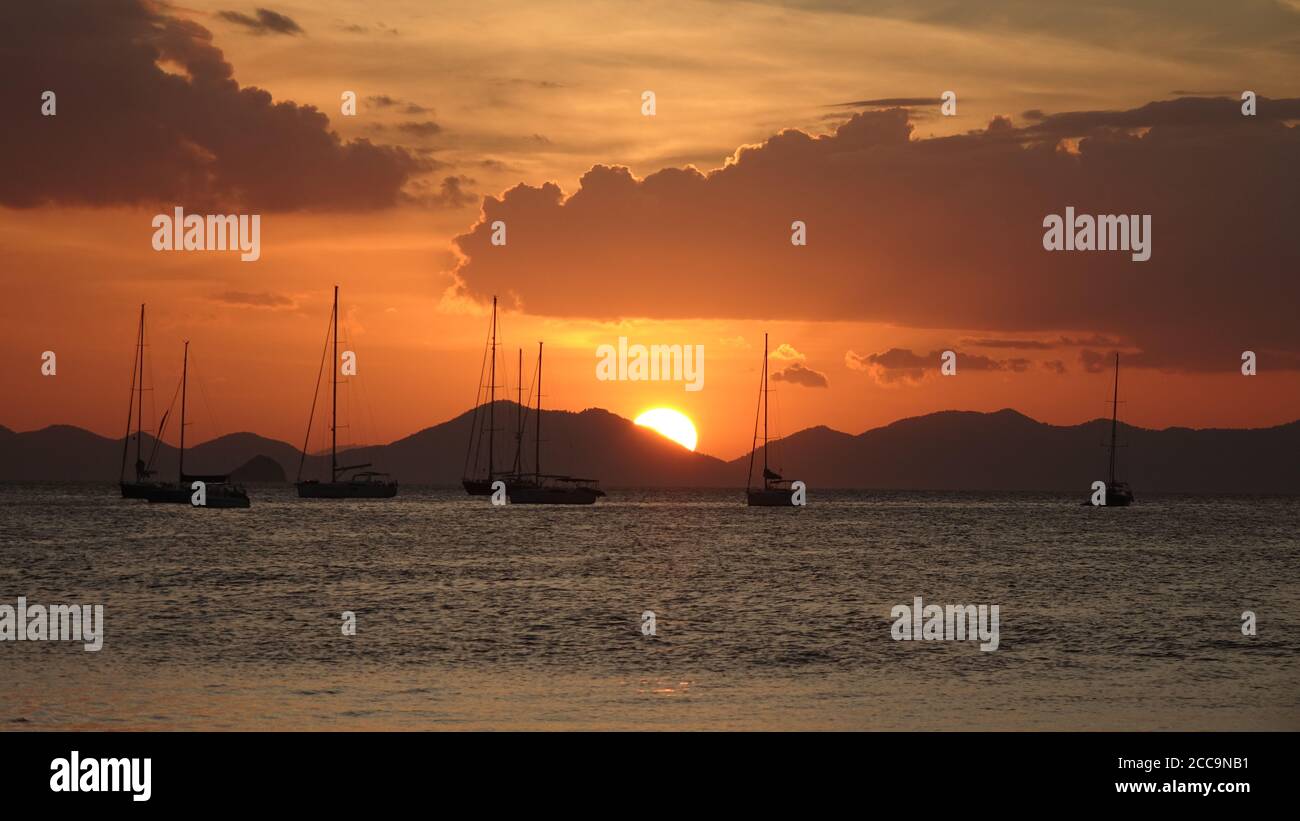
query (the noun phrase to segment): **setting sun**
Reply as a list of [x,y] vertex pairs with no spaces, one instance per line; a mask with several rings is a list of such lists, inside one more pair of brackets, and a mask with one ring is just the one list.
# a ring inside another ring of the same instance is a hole
[[656,408],[640,414],[635,420],[635,424],[647,427],[680,444],[687,449],[692,451],[696,449],[698,438],[695,427],[689,418],[678,411],[668,408]]

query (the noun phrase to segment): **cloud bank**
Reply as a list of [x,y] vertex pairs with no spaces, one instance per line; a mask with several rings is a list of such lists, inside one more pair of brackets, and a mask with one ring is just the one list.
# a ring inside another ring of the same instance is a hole
[[[403,185],[426,166],[426,161],[403,148],[377,145],[363,139],[344,143],[330,128],[327,116],[313,107],[274,101],[266,90],[241,86],[206,28],[164,6],[137,0],[46,0],[0,4],[0,105],[5,113],[4,150],[0,152],[0,206],[31,207],[46,204],[103,206],[180,204],[194,211],[372,210],[401,202]],[[41,96],[46,90],[56,93],[56,116],[41,116]],[[269,16],[267,26],[284,28],[287,23]]]
[[[454,240],[464,258],[456,270],[461,294],[482,300],[494,292],[533,314],[608,319],[627,317],[878,321],[919,328],[967,329],[989,337],[1070,330],[1124,342],[1132,365],[1175,370],[1219,370],[1235,367],[1242,350],[1268,351],[1275,367],[1300,367],[1300,327],[1293,315],[1300,298],[1300,231],[1296,231],[1296,193],[1300,185],[1300,100],[1259,99],[1258,116],[1243,117],[1237,99],[1185,98],[1122,111],[1072,112],[1045,116],[1022,128],[999,116],[984,129],[954,137],[916,140],[904,108],[858,113],[833,133],[816,136],[792,129],[738,150],[722,169],[667,168],[639,180],[623,167],[593,166],[570,196],[553,183],[516,186],[499,197],[486,197],[480,222]],[[1151,214],[1153,258],[1134,264],[1126,253],[1045,252],[1043,219],[1071,205],[1081,214]],[[509,226],[506,246],[491,245],[491,225],[499,219]],[[791,245],[791,223],[807,223],[807,246]]]

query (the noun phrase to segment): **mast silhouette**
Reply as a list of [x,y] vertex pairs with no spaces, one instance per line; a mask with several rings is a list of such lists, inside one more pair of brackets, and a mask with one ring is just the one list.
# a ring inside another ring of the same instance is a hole
[[1118,404],[1119,360],[1120,356],[1117,351],[1115,354],[1111,425],[1109,446],[1107,479],[1104,496],[1098,502],[1095,497],[1090,497],[1084,504],[1106,507],[1126,507],[1134,502],[1134,495],[1130,485],[1117,479],[1118,434]]
[[184,340],[184,347],[181,416],[180,429],[178,473],[178,483],[184,484],[185,476],[183,468],[185,445],[186,412],[187,390],[188,356],[188,340]]
[[[746,500],[748,506],[781,507],[793,505],[792,482],[770,470],[768,449],[770,441],[769,430],[769,416],[770,396],[768,368],[769,338],[765,332],[764,339],[764,353],[760,383],[759,405],[756,409],[754,432],[746,489]],[[763,430],[763,449],[762,482],[756,489],[752,482],[752,476],[758,440],[758,423],[761,411]]]
[[764,455],[763,472],[765,484],[769,473],[768,464],[768,443],[769,439],[768,428],[768,410],[770,405],[768,391],[768,336],[765,332],[765,342],[762,386],[764,413]]
[[1115,361],[1114,390],[1112,405],[1112,421],[1109,466],[1108,488],[1113,487],[1116,482],[1117,421],[1118,387],[1119,353],[1115,353]]
[[339,287],[335,284],[332,314],[332,322],[333,350],[331,372],[332,400],[331,421],[331,482],[336,482],[338,470],[337,461],[337,378],[339,366],[338,351],[338,293]]
[[128,417],[119,477],[120,481],[124,480],[126,463],[129,450],[130,430],[133,414],[136,418],[137,457],[135,466],[137,483],[143,479],[144,464],[142,458],[142,407],[143,385],[143,359],[145,306],[142,302],[137,333],[137,348],[133,363],[133,372],[131,393],[128,404]]
[[534,472],[527,479],[522,475],[513,476],[507,487],[507,494],[511,504],[537,504],[590,505],[605,493],[598,488],[598,480],[562,475],[550,475],[542,473],[541,458],[541,418],[543,414],[543,365],[544,343],[539,340],[536,376],[536,394],[537,400],[535,430]]
[[138,343],[139,389],[137,395],[137,458],[136,463],[137,477],[139,480],[143,465],[142,454],[142,416],[143,380],[144,364],[143,359],[145,311],[145,304],[142,303],[141,308]]
[[[300,498],[332,499],[391,498],[397,494],[397,484],[388,474],[372,470],[364,471],[360,469],[372,467],[370,463],[339,465],[337,449],[337,435],[338,427],[337,400],[341,363],[339,355],[340,338],[339,333],[339,286],[335,284],[331,316],[315,387],[295,485]],[[330,431],[330,477],[328,481],[313,479],[305,481],[301,479],[313,427],[323,371],[327,358],[332,359],[330,363],[331,408]]]
[[489,370],[490,391],[488,430],[489,447],[487,477],[489,484],[493,481],[494,471],[494,438],[495,426],[494,422],[495,400],[495,353],[497,346],[497,297],[493,296],[492,334],[490,351],[491,359]]
[[516,450],[513,468],[513,472],[516,477],[521,474],[522,445],[525,420],[522,402],[522,348],[518,348],[518,376],[516,414]]
[[542,413],[542,361],[543,343],[539,341],[538,346],[539,351],[538,362],[537,391],[537,417],[535,425],[536,438],[535,445],[535,467],[536,473],[540,479],[541,474],[540,463],[540,444],[541,440],[540,431],[540,425]]
[[[491,357],[491,362],[481,362],[478,384],[466,451],[462,485],[469,495],[490,495],[493,481],[497,475],[495,460],[495,413],[496,391],[496,355],[499,333],[498,298],[494,295],[489,329],[484,348],[484,357]],[[479,473],[484,430],[486,424],[488,454],[485,473]],[[483,390],[483,379],[486,375],[488,382],[486,396]],[[483,414],[485,397],[487,413]]]

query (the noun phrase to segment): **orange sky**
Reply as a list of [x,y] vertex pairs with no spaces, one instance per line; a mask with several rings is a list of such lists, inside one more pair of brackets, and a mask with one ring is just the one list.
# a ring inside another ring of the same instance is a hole
[[[322,148],[310,195],[276,176],[286,161],[258,160],[257,145],[317,163],[315,150],[263,131],[177,152],[207,152],[211,176],[243,180],[228,190],[193,182],[194,199],[178,201],[170,182],[111,176],[131,140],[99,135],[104,116],[78,112],[77,77],[51,57],[7,90],[35,111],[43,78],[64,77],[57,118],[20,120],[14,133],[32,147],[6,160],[0,197],[0,423],[20,431],[65,422],[117,437],[124,422],[138,305],[148,302],[151,367],[160,400],[171,395],[187,337],[209,407],[195,407],[194,440],[245,429],[299,444],[307,418],[334,283],[341,285],[347,341],[359,354],[349,441],[386,442],[468,410],[475,396],[489,293],[501,293],[504,348],[524,347],[529,379],[537,340],[545,340],[548,408],[602,407],[629,418],[658,404],[679,408],[697,422],[701,451],[730,459],[749,448],[764,332],[798,352],[772,364],[775,373],[795,362],[825,376],[826,388],[774,382],[773,419],[782,434],[820,423],[851,432],[939,409],[1016,410],[1063,425],[1105,414],[1111,375],[1089,372],[1080,356],[1119,349],[1135,361],[1123,374],[1123,419],[1142,426],[1262,426],[1300,418],[1300,335],[1294,330],[1295,294],[1295,233],[1250,210],[1209,252],[1197,243],[1207,229],[1178,205],[1219,183],[1216,168],[1242,168],[1243,203],[1296,195],[1295,113],[1236,132],[1237,120],[1180,128],[1181,108],[1121,118],[1092,115],[1088,127],[1152,129],[1148,143],[1131,131],[1086,145],[1084,173],[1069,170],[1048,144],[1043,157],[999,141],[999,115],[1017,130],[1042,122],[1051,140],[1082,137],[1050,114],[1131,111],[1180,96],[1236,96],[1246,87],[1292,111],[1300,89],[1296,54],[1279,46],[1300,36],[1297,4],[1242,4],[1232,25],[1196,5],[1174,19],[1071,6],[1007,3],[994,23],[907,12],[882,1],[848,14],[836,3],[570,3],[290,3],[273,6],[299,29],[282,34],[216,15],[230,4],[198,2],[151,13],[178,23],[159,63],[171,75],[199,72],[190,49],[219,48],[239,87],[264,88],[275,102],[318,107],[340,139],[403,147],[418,161],[392,205],[364,201],[379,186],[377,164],[353,171],[355,157]],[[1153,262],[1043,254],[1039,219],[1074,198],[1099,212],[1155,214]],[[242,264],[235,254],[154,252],[150,218],[193,200],[238,213],[231,190],[262,216],[262,259]],[[633,343],[705,345],[705,386],[597,381],[595,349],[623,335]],[[860,358],[905,348],[921,356],[951,348],[1000,366],[961,368],[956,378],[871,368]],[[938,117],[937,105],[911,104],[896,118],[871,112],[952,88],[959,94],[958,117]],[[1182,156],[1222,135],[1225,153],[1185,160],[1206,175],[1181,190]],[[511,224],[509,258],[481,243],[494,213]],[[789,220],[811,215],[805,256],[789,247]],[[92,162],[103,180],[58,176],[73,160]],[[1259,377],[1240,376],[1239,351],[1261,350]],[[1261,143],[1290,161],[1250,167]],[[341,91],[357,91],[358,116],[340,116]],[[57,376],[40,375],[41,352],[57,352]],[[656,91],[657,115],[641,116],[641,91]],[[1078,289],[1092,275],[1115,304]],[[632,176],[589,174],[593,165],[629,167]],[[546,202],[544,183],[581,199]],[[327,204],[331,178],[351,187]],[[654,173],[695,166],[699,178]],[[145,92],[121,88],[128,109]],[[1118,183],[1153,168],[1151,182]],[[150,125],[134,115],[120,133]]]

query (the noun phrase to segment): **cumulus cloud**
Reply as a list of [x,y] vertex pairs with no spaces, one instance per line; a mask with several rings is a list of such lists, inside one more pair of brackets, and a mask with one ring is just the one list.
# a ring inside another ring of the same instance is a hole
[[784,382],[800,385],[807,387],[822,388],[828,387],[829,383],[825,374],[807,367],[797,360],[783,370],[771,373],[770,377],[771,381]]
[[769,352],[769,358],[778,360],[791,361],[804,361],[807,357],[788,343],[783,343],[775,349]]
[[[669,167],[639,179],[626,168],[595,165],[569,195],[556,184],[520,185],[484,201],[481,221],[457,238],[459,295],[481,300],[507,292],[534,314],[609,319],[625,317],[876,321],[917,328],[976,328],[989,340],[1062,328],[1119,340],[1145,354],[1144,363],[1187,370],[1221,370],[1226,353],[1252,346],[1300,354],[1300,325],[1294,321],[1294,305],[1300,303],[1300,247],[1294,225],[1294,192],[1300,189],[1300,130],[1288,123],[1300,115],[1300,100],[1260,100],[1258,117],[1243,117],[1233,99],[1182,99],[1121,112],[1079,112],[1051,115],[1024,128],[998,117],[984,130],[944,138],[916,139],[905,109],[859,113],[828,135],[786,130],[757,145],[742,146],[720,170]],[[1044,251],[1043,219],[1069,206],[1084,214],[1152,214],[1152,258],[1135,264],[1126,253]],[[491,224],[498,219],[509,224],[509,247],[490,245]],[[796,218],[808,224],[808,246],[791,246],[790,224]]]
[[[344,143],[331,129],[327,116],[313,107],[273,99],[266,90],[240,85],[209,30],[165,6],[137,0],[105,0],[91,3],[51,0],[42,3],[0,3],[0,110],[5,111],[5,150],[0,153],[0,205],[31,207],[48,203],[70,205],[182,205],[188,209],[217,211],[364,210],[388,207],[402,200],[402,187],[426,166],[425,159],[400,147],[375,145],[364,139]],[[57,93],[57,117],[40,116],[40,93],[47,88]]]

